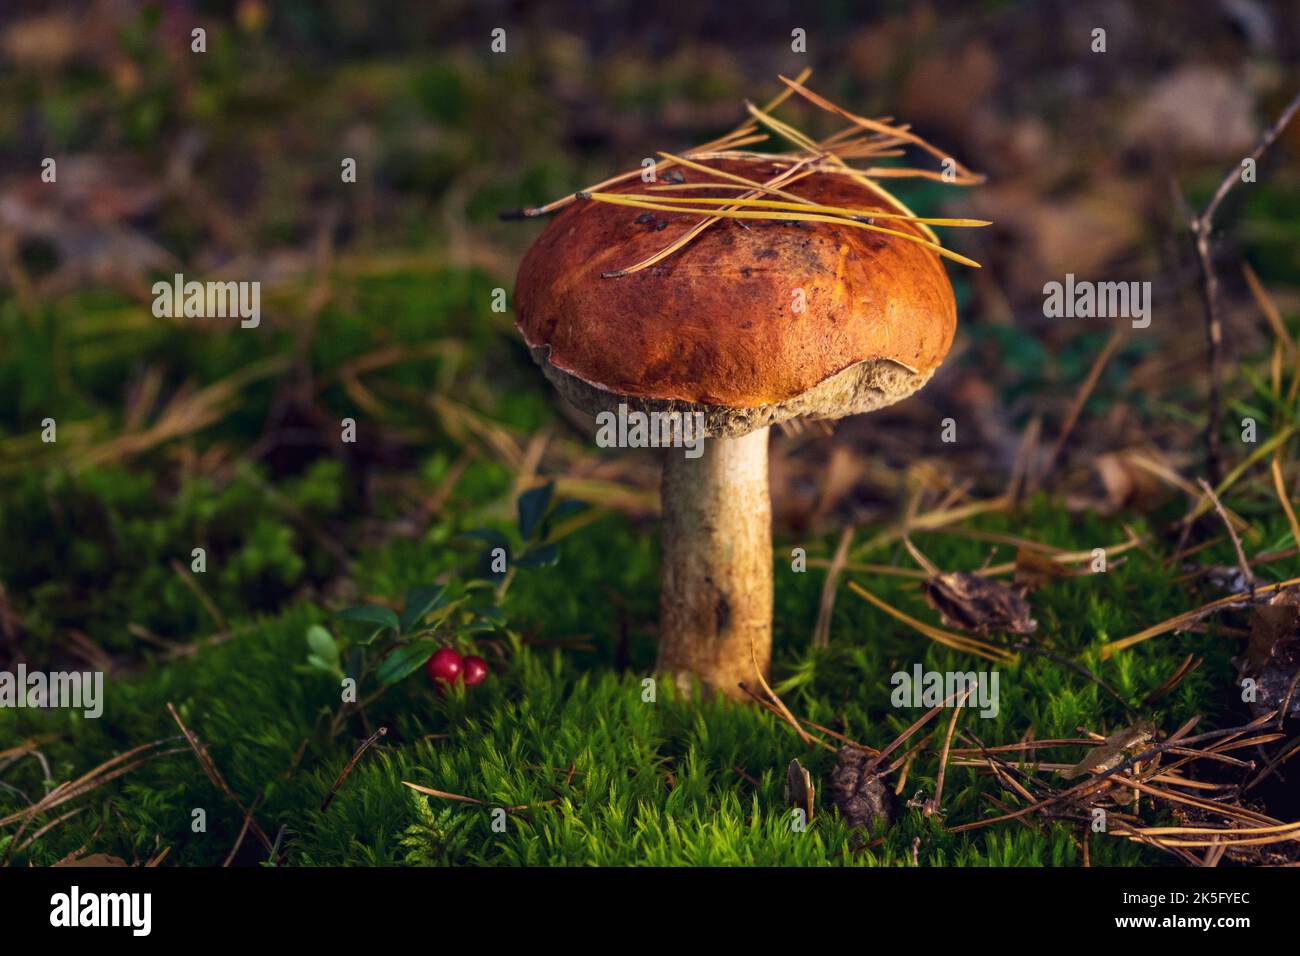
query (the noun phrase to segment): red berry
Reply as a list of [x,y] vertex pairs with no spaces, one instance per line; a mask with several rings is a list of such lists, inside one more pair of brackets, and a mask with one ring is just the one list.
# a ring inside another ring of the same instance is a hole
[[463,659],[463,679],[466,686],[474,686],[484,681],[488,673],[488,663],[481,657],[474,654]]
[[436,684],[440,682],[451,684],[455,682],[462,672],[463,662],[460,654],[452,648],[441,648],[431,656],[426,665],[426,674],[430,680]]

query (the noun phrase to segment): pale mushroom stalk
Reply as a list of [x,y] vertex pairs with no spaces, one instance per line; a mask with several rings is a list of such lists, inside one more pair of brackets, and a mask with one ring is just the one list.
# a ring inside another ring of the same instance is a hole
[[733,693],[742,681],[753,685],[755,660],[765,674],[770,663],[773,589],[773,562],[768,467],[768,427],[763,427],[737,438],[706,439],[701,456],[693,459],[672,448],[665,452],[662,481],[662,563],[661,567],[659,672],[672,678],[681,690],[690,692],[694,675],[706,685]]

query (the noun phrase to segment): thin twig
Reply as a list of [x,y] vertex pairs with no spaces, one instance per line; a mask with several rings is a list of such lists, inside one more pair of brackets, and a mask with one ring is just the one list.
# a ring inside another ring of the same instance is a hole
[[388,731],[387,726],[381,726],[378,730],[367,738],[358,748],[338,776],[321,804],[320,812],[325,812],[335,795],[362,755],[381,737],[386,735]]
[[[1221,315],[1218,302],[1218,280],[1213,264],[1211,237],[1214,216],[1223,200],[1242,176],[1240,163],[1226,173],[1206,208],[1190,222],[1202,275],[1206,312],[1206,330],[1210,384],[1208,413],[1205,434],[1207,470],[1213,483],[1217,484],[1221,476],[1220,442],[1219,433],[1221,396],[1220,369],[1223,333]],[[1300,108],[1300,93],[1297,93],[1274,123],[1265,131],[1249,156],[1250,161],[1257,162],[1278,137]]]
[[1249,589],[1250,599],[1254,600],[1254,578],[1250,565],[1245,556],[1240,539],[1227,515],[1223,505],[1211,486],[1202,478],[1198,477],[1197,481],[1203,492],[1208,495],[1227,530],[1237,555],[1239,568],[1243,576],[1244,582]]

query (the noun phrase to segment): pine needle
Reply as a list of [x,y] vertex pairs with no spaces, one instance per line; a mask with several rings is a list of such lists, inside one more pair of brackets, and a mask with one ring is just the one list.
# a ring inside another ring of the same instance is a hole
[[865,129],[904,140],[922,149],[942,162],[952,161],[958,176],[950,181],[954,184],[967,185],[983,183],[984,177],[971,171],[955,159],[908,130],[865,118],[852,113],[807,89],[801,81],[779,76],[780,80],[804,98],[825,110],[836,114]]
[[[876,182],[876,178],[924,178],[963,186],[984,180],[912,132],[907,124],[894,125],[891,117],[875,120],[856,115],[811,92],[803,85],[812,72],[806,68],[793,80],[781,75],[785,88],[761,107],[745,101],[749,119],[728,134],[677,155],[661,151],[654,172],[678,165],[711,176],[711,182],[658,184],[647,187],[654,192],[701,189],[744,189],[735,199],[676,197],[613,193],[606,190],[643,174],[645,169],[630,170],[545,205],[502,215],[507,218],[529,218],[553,212],[577,200],[585,199],[663,212],[699,212],[706,216],[660,251],[629,267],[602,273],[602,278],[619,278],[647,269],[685,247],[711,225],[725,218],[823,222],[860,228],[919,244],[942,257],[978,269],[978,262],[945,249],[930,226],[976,227],[991,224],[983,220],[920,217]],[[896,212],[851,209],[821,205],[780,188],[814,173],[846,175]],[[819,141],[771,114],[795,93],[852,124]],[[955,165],[956,175],[906,167],[852,168],[845,158],[901,157],[906,146],[917,146],[945,163]],[[782,171],[764,183],[703,164],[704,160],[775,163]],[[796,145],[797,152],[771,153],[739,149],[768,139],[770,132]],[[877,219],[903,222],[916,227],[920,235],[875,225]]]
[[945,646],[995,662],[1009,664],[1014,663],[1017,659],[1016,655],[992,644],[940,629],[912,617],[888,604],[853,581],[848,581],[848,588],[870,603],[933,640]]
[[1249,592],[1235,593],[1182,613],[1125,638],[1103,644],[1101,648],[1101,659],[1107,659],[1115,654],[1136,644],[1188,625],[1214,611],[1255,598],[1263,598],[1283,589],[1300,584],[1300,576],[1271,585],[1256,588],[1253,594]]
[[[640,271],[653,265],[682,248],[707,228],[720,220],[724,214],[724,210],[719,210],[701,221],[664,249],[648,258],[628,268],[602,274],[602,278],[613,278],[620,277]],[[768,188],[788,182],[794,178],[799,168],[795,166],[761,185]],[[755,198],[753,194],[747,194],[742,198]]]
[[[855,219],[806,213],[767,211],[752,211],[727,207],[711,211],[710,215],[714,219],[723,218],[808,222],[823,222],[863,229],[889,235],[917,243],[945,258],[979,269],[979,263],[943,247],[939,244],[905,232],[878,226]],[[676,206],[627,198],[621,194],[608,194],[592,193],[583,197],[602,202],[652,210],[674,212],[684,212],[689,211]],[[645,268],[662,259],[665,254],[661,253],[628,269],[621,270],[617,275],[627,275]],[[711,224],[707,219],[701,226]],[[671,251],[676,251],[676,244]],[[615,274],[605,274],[611,277]]]
[[[841,217],[852,220],[871,219],[886,219],[933,225],[959,227],[981,227],[991,225],[989,221],[975,219],[914,217],[899,213],[889,213],[867,208],[858,209],[818,204],[805,199],[798,202],[786,202],[756,199],[681,197],[648,197],[637,194],[590,193],[587,197],[612,202],[623,200],[640,200],[644,202],[669,203],[686,207],[679,211],[693,211],[689,208],[696,205],[739,206],[746,208],[803,211]],[[708,188],[741,188],[737,186],[724,187],[711,184],[701,184]]]

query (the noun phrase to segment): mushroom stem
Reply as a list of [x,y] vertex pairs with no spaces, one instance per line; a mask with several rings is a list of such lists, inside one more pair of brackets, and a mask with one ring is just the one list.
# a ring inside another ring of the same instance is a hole
[[771,656],[773,561],[768,470],[768,428],[764,427],[739,438],[714,438],[704,441],[702,456],[691,460],[676,449],[667,452],[662,477],[662,569],[661,574],[659,672],[672,678],[679,688],[689,691],[693,675],[708,689],[741,698],[740,681],[755,684],[754,658],[766,676]]

